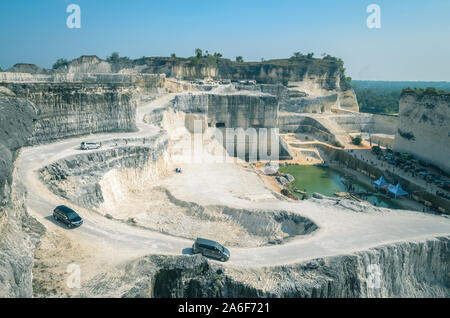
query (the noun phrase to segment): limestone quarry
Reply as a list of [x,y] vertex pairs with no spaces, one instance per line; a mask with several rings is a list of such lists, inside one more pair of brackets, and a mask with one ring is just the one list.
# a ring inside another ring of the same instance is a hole
[[[354,91],[343,82],[344,75],[333,59],[302,67],[286,59],[255,63],[236,63],[222,58],[215,64],[196,65],[181,59],[151,57],[114,63],[92,56],[83,56],[51,71],[31,64],[17,64],[0,75],[0,297],[450,297],[450,200],[435,195],[436,191],[423,181],[414,182],[409,175],[382,166],[371,152],[372,143],[417,155],[448,173],[448,153],[438,148],[449,142],[448,126],[449,96],[420,96],[405,94],[400,98],[400,116],[386,116],[360,113]],[[372,185],[371,179],[400,180],[417,198],[399,199],[400,209],[378,206],[354,196],[327,196],[313,192],[303,200],[297,195],[304,190],[288,186],[293,180],[277,171],[280,166],[313,164],[330,167]],[[226,264],[192,253],[192,243],[198,236],[216,240],[230,249],[231,257]],[[52,218],[53,208],[65,204],[81,215],[85,223],[79,228],[67,229]],[[82,270],[80,288],[71,288],[66,284],[67,266],[74,263]],[[100,143],[100,149],[81,150],[81,141]],[[424,200],[436,207],[439,213],[423,213]],[[364,138],[361,147],[351,144],[355,134]],[[244,136],[225,134],[229,129],[246,132]]]

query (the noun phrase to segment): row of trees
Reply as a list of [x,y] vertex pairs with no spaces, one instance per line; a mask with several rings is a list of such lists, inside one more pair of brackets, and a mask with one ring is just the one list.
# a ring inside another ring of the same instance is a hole
[[[206,50],[204,55],[202,49],[198,48],[196,49],[195,50],[195,57],[199,59],[202,58],[210,58],[212,57],[216,59],[222,58],[224,56],[221,54],[222,53],[216,52],[212,55]],[[244,60],[242,56],[237,56],[235,59],[236,62],[240,62],[240,63],[244,62]]]
[[303,58],[312,59],[314,57],[314,53],[312,53],[312,52],[305,55],[303,54],[299,51],[298,52],[294,52],[292,56],[291,55],[291,59],[296,60],[305,59]]
[[[111,63],[124,62],[128,62],[132,60],[128,57],[120,57],[119,53],[117,52],[113,52],[111,55],[106,58],[107,61]],[[66,59],[62,58],[60,58],[52,65],[53,69],[56,69],[61,67],[68,66],[70,62]]]

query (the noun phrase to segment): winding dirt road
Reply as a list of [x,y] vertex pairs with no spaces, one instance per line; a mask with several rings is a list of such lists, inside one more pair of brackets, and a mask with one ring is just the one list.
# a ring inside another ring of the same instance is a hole
[[[279,210],[292,211],[310,219],[319,226],[319,230],[310,235],[301,236],[281,245],[256,248],[239,248],[231,249],[231,260],[228,264],[254,266],[266,266],[292,263],[320,257],[347,254],[394,242],[409,241],[420,241],[436,237],[450,235],[450,219],[417,212],[388,210],[369,207],[367,212],[355,212],[331,200],[311,200],[298,202],[280,201],[275,199],[271,201],[257,202],[237,198],[225,193],[216,192],[190,176],[188,170],[172,184],[169,189],[174,196],[182,200],[207,204],[223,204],[231,207],[264,210]],[[42,167],[62,158],[80,153],[78,149],[81,141],[105,141],[117,138],[141,138],[153,136],[160,132],[160,128],[143,123],[143,116],[156,108],[165,106],[174,95],[166,95],[138,109],[137,120],[138,132],[102,134],[73,138],[45,145],[23,148],[17,160],[17,174],[27,190],[26,206],[31,214],[47,227],[51,229],[61,229],[61,225],[54,222],[51,216],[55,206],[63,204],[75,205],[54,194],[38,179],[38,170]],[[65,230],[68,237],[97,251],[113,251],[115,255],[127,258],[150,254],[173,254],[178,255],[186,251],[192,245],[192,241],[171,236],[108,219],[96,213],[80,207],[75,207],[85,221],[82,227],[71,230]],[[187,182],[190,187],[183,187]]]

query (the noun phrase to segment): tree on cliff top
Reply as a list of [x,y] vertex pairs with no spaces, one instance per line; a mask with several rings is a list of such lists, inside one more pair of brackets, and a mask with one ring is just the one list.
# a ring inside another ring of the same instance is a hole
[[196,50],[195,48],[195,55],[197,58],[201,58],[203,55],[203,53],[201,49],[197,48]]
[[112,56],[107,57],[107,61],[110,62],[116,62],[118,61],[120,57],[118,52],[114,52],[110,55]]
[[57,69],[57,68],[69,65],[69,61],[68,60],[63,58],[59,58],[53,65],[52,67],[53,69]]
[[126,57],[120,57],[119,53],[117,52],[113,52],[106,60],[111,63],[123,62],[127,62],[130,61],[130,58],[125,56]]
[[242,56],[237,56],[235,60],[237,61],[235,62],[243,63],[244,61]]

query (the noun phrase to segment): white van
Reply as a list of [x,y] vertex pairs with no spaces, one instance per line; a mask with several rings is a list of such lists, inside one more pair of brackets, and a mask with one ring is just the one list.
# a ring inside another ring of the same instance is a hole
[[89,142],[83,142],[85,141],[81,142],[81,148],[82,150],[99,149],[101,147],[101,143]]

